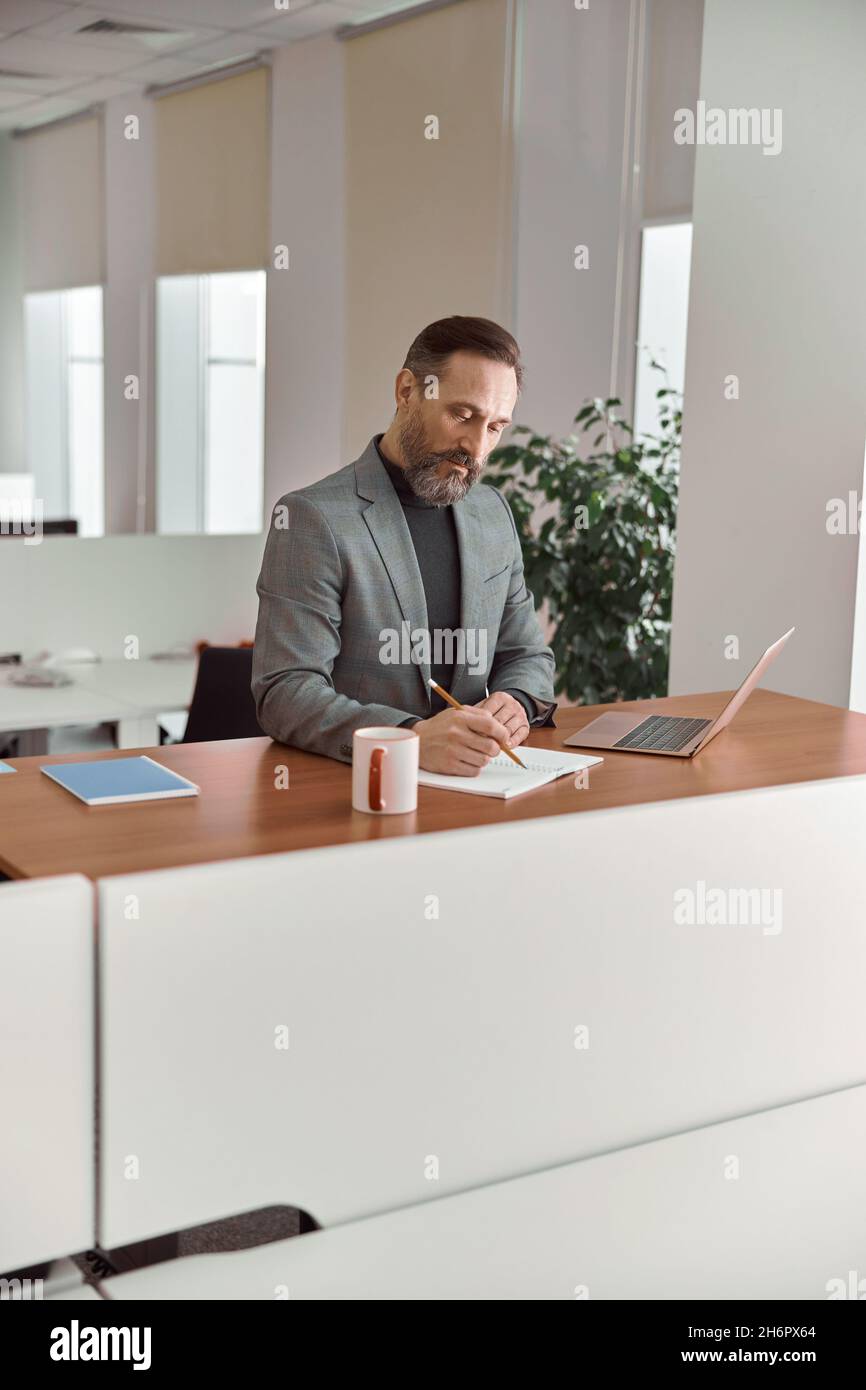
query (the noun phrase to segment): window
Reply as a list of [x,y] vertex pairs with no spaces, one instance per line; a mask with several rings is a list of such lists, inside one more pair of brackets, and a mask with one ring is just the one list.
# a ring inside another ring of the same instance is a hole
[[263,524],[263,455],[264,451],[265,271],[205,275],[163,277],[157,281],[157,344],[156,497],[157,530],[161,533],[259,533]]
[[103,288],[96,286],[63,291],[36,293],[25,296],[26,416],[27,465],[34,480],[34,495],[42,501],[45,519],[76,519],[80,536],[101,536],[104,531],[104,456],[103,417],[104,369],[103,340]]
[[645,225],[642,234],[641,273],[635,390],[635,435],[658,433],[658,405],[656,393],[664,383],[659,374],[649,365],[652,358],[666,368],[669,385],[682,392],[685,375],[686,343],[692,231],[690,222]]

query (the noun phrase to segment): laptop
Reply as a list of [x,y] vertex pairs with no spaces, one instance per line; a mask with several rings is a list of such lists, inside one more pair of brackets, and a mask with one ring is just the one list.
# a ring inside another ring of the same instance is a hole
[[730,723],[765,671],[781,650],[794,631],[793,627],[766,650],[718,717],[714,720],[695,716],[646,715],[624,712],[612,712],[601,715],[575,734],[564,741],[566,746],[636,752],[681,757],[693,757]]

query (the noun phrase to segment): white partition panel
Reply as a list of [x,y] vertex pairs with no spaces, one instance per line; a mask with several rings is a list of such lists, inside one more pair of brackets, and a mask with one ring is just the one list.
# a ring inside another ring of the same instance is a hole
[[[861,1007],[866,945],[861,879],[866,818],[866,778],[850,778],[109,879],[100,884],[102,1023],[101,1238],[109,1246],[273,1203],[299,1204],[326,1226],[860,1083],[866,1078],[866,1011]],[[766,909],[751,925],[714,924],[712,905],[734,910],[744,892]]]
[[4,537],[0,546],[0,595],[14,594],[15,602],[0,604],[0,652],[19,651],[25,661],[46,648],[58,655],[73,647],[89,647],[104,659],[128,659],[129,637],[137,637],[142,658],[181,642],[191,644],[203,639],[215,644],[237,642],[254,634],[257,606],[255,587],[264,541],[260,536],[189,536],[125,535],[91,539],[62,536],[45,537],[39,545],[30,545],[25,538]]
[[77,1286],[56,1292],[46,1292],[45,1301],[79,1301],[102,1302],[102,1296],[91,1286],[83,1282]]
[[26,882],[0,884],[0,1117],[0,1274],[87,1248],[94,1240],[94,891],[84,876],[72,875]]
[[150,1267],[107,1281],[102,1288],[112,1300],[257,1299],[822,1299],[850,1285],[849,1271],[866,1266],[866,1086],[644,1145],[245,1252],[197,1256]]

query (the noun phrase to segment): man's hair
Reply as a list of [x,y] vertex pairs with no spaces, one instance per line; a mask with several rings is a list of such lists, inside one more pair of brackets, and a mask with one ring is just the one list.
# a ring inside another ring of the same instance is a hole
[[481,317],[454,315],[434,322],[423,329],[410,346],[404,364],[421,381],[428,376],[442,376],[452,355],[459,351],[474,353],[509,366],[514,370],[518,392],[522,388],[523,372],[518,344],[510,333],[495,322]]

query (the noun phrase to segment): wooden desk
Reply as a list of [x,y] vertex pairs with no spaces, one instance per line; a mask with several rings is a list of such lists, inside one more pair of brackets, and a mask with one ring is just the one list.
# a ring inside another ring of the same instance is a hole
[[[89,754],[11,759],[18,773],[0,777],[0,870],[17,879],[78,871],[94,879],[113,874],[550,816],[757,787],[866,774],[866,714],[757,689],[732,724],[693,760],[607,751],[602,764],[589,770],[589,788],[577,789],[570,777],[509,802],[420,787],[418,811],[407,815],[374,817],[351,810],[350,766],[273,743],[267,738],[173,746],[144,750],[202,787],[199,798],[88,808],[39,772],[40,764],[92,758]],[[729,696],[717,693],[634,702],[636,711],[715,715]],[[530,744],[553,749],[602,711],[598,706],[567,709],[557,715],[557,729],[533,733]],[[279,767],[289,768],[289,789],[275,789]],[[129,756],[129,751],[101,753],[103,757]]]

